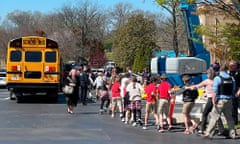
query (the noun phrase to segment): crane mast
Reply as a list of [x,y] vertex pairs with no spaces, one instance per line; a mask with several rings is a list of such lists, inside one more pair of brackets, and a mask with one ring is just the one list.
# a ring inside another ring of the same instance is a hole
[[195,27],[200,25],[200,22],[199,17],[196,13],[197,9],[197,4],[190,4],[185,1],[186,0],[181,0],[180,8],[182,12],[184,21],[185,23],[185,28],[187,36],[190,56],[198,58],[205,60],[207,67],[211,66],[210,65],[210,55],[209,51],[207,51],[203,44],[201,36],[194,32]]

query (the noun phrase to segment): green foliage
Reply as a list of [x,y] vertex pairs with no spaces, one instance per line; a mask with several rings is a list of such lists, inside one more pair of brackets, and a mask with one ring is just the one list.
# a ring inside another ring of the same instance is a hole
[[211,32],[209,28],[208,27],[200,26],[196,26],[194,30],[194,32],[198,33],[199,34],[208,34],[208,36]]
[[136,72],[140,72],[145,68],[147,67],[148,68],[150,63],[151,49],[149,48],[141,48],[137,51],[136,56],[134,60],[133,68],[132,70]]
[[113,43],[111,39],[107,39],[109,40],[104,41],[104,48],[106,52],[111,52],[112,50],[112,45]]
[[197,1],[195,0],[187,0],[185,1],[189,4],[193,4]]
[[156,0],[157,4],[162,5],[167,3],[167,0]]
[[[164,5],[172,3],[180,3],[180,0],[155,0],[158,5]],[[186,3],[191,4],[195,3],[197,1],[195,0],[186,0]]]
[[[195,32],[201,35],[204,35],[209,37],[210,44],[212,44],[216,45],[216,47],[213,51],[219,59],[221,59],[224,61],[228,61],[226,60],[233,59],[238,60],[240,56],[240,24],[236,24],[232,23],[233,24],[220,24],[211,29],[209,27],[203,26],[198,26],[195,30]],[[222,53],[228,53],[228,55],[222,55]],[[217,29],[217,34],[216,32]]]
[[240,54],[240,24],[225,24],[222,33],[227,39],[226,38],[226,43],[230,49],[230,54],[232,59],[239,60]]
[[[215,43],[216,39],[216,38],[215,34],[216,36],[215,32],[211,31],[209,28],[209,27],[204,26],[200,25],[202,26],[197,26],[194,28],[194,32],[193,33],[201,35],[206,35],[212,37],[212,43],[214,41]],[[199,39],[193,39],[193,41],[197,42],[201,42],[203,41],[199,41]]]
[[115,37],[113,39],[113,59],[119,66],[119,67],[124,69],[128,66],[131,66],[133,70],[139,70],[140,68],[134,68],[137,67],[137,63],[141,64],[145,65],[141,67],[141,68],[146,67],[146,59],[137,60],[137,62],[135,62],[135,58],[140,56],[137,55],[142,55],[143,52],[139,52],[140,50],[144,48],[149,48],[151,51],[155,45],[155,33],[156,27],[154,21],[151,20],[146,18],[141,14],[136,14],[129,18],[128,23],[124,26],[120,28],[116,31]]
[[105,52],[106,58],[108,60],[113,60],[113,53],[111,52]]

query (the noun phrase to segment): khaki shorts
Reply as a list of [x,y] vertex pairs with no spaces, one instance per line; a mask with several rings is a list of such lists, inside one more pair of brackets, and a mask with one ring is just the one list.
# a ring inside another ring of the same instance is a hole
[[123,103],[121,102],[123,102],[121,97],[116,97],[118,98],[112,98],[112,106],[116,107],[117,105],[118,107],[123,105]]
[[190,114],[191,111],[194,106],[194,102],[184,102],[182,112],[185,114]]
[[158,112],[157,110],[158,114],[166,114],[164,115],[168,116],[170,103],[169,102],[168,100],[164,99],[159,99],[158,102]]
[[157,114],[157,103],[152,103],[148,102],[146,103],[146,107],[145,111],[148,113],[153,112],[155,114]]

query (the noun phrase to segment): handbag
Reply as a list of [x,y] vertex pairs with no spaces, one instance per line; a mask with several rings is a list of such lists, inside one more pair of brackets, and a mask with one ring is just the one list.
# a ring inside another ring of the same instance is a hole
[[66,94],[72,94],[74,90],[74,87],[69,85],[65,85],[63,88],[63,92]]
[[65,85],[63,88],[63,92],[66,94],[73,94],[74,88],[74,86],[77,84],[73,83],[73,82],[71,78],[67,77],[70,82],[69,85]]

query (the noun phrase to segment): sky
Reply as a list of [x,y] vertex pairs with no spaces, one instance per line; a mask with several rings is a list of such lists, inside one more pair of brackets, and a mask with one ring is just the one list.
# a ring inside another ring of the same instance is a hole
[[[62,6],[70,4],[77,1],[82,1],[80,0],[1,0],[0,3],[0,20],[3,20],[6,16],[9,13],[15,10],[28,11],[35,12],[33,11],[38,11],[45,14],[54,12],[56,10],[61,8]],[[160,12],[161,10],[161,8],[155,4],[154,0],[88,0],[90,1],[98,3],[97,4],[106,8],[110,8],[115,6],[114,5],[120,2],[124,3],[128,3],[132,4],[133,8],[136,9],[141,9],[146,11],[155,12]]]

